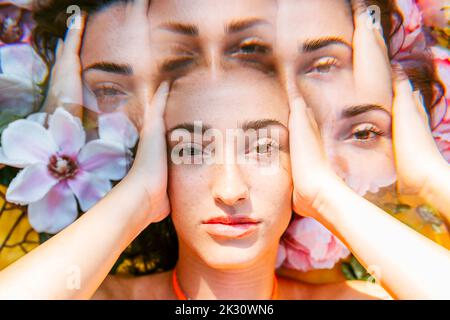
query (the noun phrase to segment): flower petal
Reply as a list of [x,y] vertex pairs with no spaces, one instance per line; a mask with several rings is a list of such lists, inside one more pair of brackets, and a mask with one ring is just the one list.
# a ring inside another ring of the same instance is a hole
[[6,157],[14,161],[33,163],[48,163],[49,157],[57,152],[57,147],[48,131],[41,125],[33,121],[21,119],[10,123],[6,129],[4,130],[1,138],[3,150]]
[[283,242],[284,241],[280,241],[279,246],[277,253],[276,264],[275,268],[278,268],[282,266],[286,258],[286,251],[285,246]]
[[300,221],[302,231],[298,240],[300,243],[309,249],[311,257],[314,259],[320,259],[324,258],[327,254],[328,249],[328,245],[331,240],[332,235],[331,232],[313,218],[305,218]]
[[128,148],[133,148],[137,142],[138,136],[138,132],[136,128],[133,124],[128,118],[125,113],[121,112],[115,112],[111,113],[106,113],[99,116],[99,134],[101,139],[109,141],[117,142],[124,145]]
[[58,184],[50,190],[44,198],[29,205],[28,210],[28,216],[31,226],[38,232],[45,232],[55,234],[75,221],[78,215],[77,205],[76,200],[72,192],[66,184],[63,182]]
[[88,210],[100,200],[111,190],[112,186],[111,182],[109,180],[100,178],[95,175],[85,171],[82,171],[77,174],[75,178],[68,180],[68,184],[76,196],[80,204],[81,208],[84,212]]
[[66,155],[76,155],[83,145],[85,144],[86,138],[85,132],[83,128],[79,119],[78,120],[68,112],[62,108],[58,108],[51,117],[49,121],[49,130],[52,135],[54,140],[59,147],[61,152]]
[[44,62],[30,45],[26,44],[18,44],[14,45],[1,46],[0,50],[0,56],[1,70],[3,74],[16,78],[25,79],[31,84],[33,82],[37,83],[42,82],[47,74],[47,68]]
[[107,142],[100,139],[101,140],[94,140],[85,145],[81,150],[78,157],[78,161],[82,170],[88,171],[95,174],[101,178],[112,180],[120,180],[126,175],[129,163],[129,151],[124,147],[116,143]]
[[0,148],[0,164],[2,164],[13,167],[18,168],[23,168],[30,165],[32,164],[25,160],[12,160],[7,157],[4,153],[2,148]]
[[45,126],[47,122],[48,118],[49,115],[45,112],[36,112],[38,113],[33,113],[27,116],[26,119],[38,123],[43,126]]
[[305,272],[311,270],[312,268],[309,255],[305,252],[300,250],[296,250],[288,245],[286,247],[286,253],[287,257],[286,261],[284,265],[289,268]]
[[11,181],[6,194],[6,198],[9,202],[23,205],[38,201],[44,197],[52,187],[58,183],[58,180],[51,175],[48,170],[46,165],[42,164],[35,164],[35,165],[27,167],[18,173],[18,175]]

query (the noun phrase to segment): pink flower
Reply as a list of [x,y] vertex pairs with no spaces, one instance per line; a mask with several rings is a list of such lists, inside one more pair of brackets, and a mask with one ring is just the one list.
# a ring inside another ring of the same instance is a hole
[[448,9],[448,1],[446,5],[444,0],[417,0],[418,7],[419,6],[423,16],[424,24],[432,27],[443,28],[447,27],[447,18],[445,14],[445,7],[447,4],[447,11]]
[[32,30],[34,26],[31,9],[32,7],[32,1],[10,1],[0,0],[0,45],[16,43],[30,43]]
[[277,267],[283,266],[289,268],[305,272],[315,269],[331,269],[339,260],[347,257],[350,253],[348,249],[340,242],[340,240],[331,233],[323,226],[313,218],[304,218],[296,217],[291,223],[281,241],[278,253],[277,262]]
[[403,20],[403,27],[398,30],[392,38],[390,51],[395,55],[395,59],[398,61],[405,59],[410,55],[416,52],[421,53],[426,47],[426,39],[421,26],[423,26],[421,13],[417,4],[414,0],[397,0],[398,9],[402,12]]
[[137,142],[137,131],[125,117],[119,122],[120,115],[111,115],[115,120],[115,126],[129,138],[124,145],[125,140],[119,141],[111,128],[112,122],[106,117],[100,124],[99,139],[93,140],[86,143],[86,135],[79,118],[74,117],[62,108],[58,108],[50,118],[48,128],[39,123],[44,118],[37,115],[10,123],[1,136],[2,147],[0,151],[0,163],[16,167],[23,168],[9,185],[6,196],[8,201],[22,205],[28,205],[28,212],[30,224],[37,232],[57,233],[75,220],[78,214],[77,199],[82,211],[86,211],[90,208],[111,190],[112,185],[110,180],[121,180],[125,175],[129,166],[130,154],[128,148]]
[[37,84],[43,81],[47,73],[47,68],[45,64],[31,47],[26,44],[18,44],[0,47],[0,112],[23,117],[32,112],[39,103],[41,97],[39,93],[40,90]]
[[[448,89],[446,91],[446,96],[441,99],[440,103],[436,106],[434,108],[432,116],[432,124],[434,128],[433,135],[441,152],[447,161],[450,162],[450,111],[448,107],[450,102],[450,93]],[[437,73],[441,81],[444,85],[448,85],[450,82],[450,50],[439,47],[432,47],[432,51],[435,58],[435,62]]]

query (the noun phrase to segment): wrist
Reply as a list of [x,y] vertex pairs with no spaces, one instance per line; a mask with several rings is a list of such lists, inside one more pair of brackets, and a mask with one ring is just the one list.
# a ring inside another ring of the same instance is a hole
[[347,186],[343,180],[336,176],[334,179],[329,179],[327,182],[317,195],[312,204],[313,209],[317,213],[315,218],[333,232],[334,232],[334,225],[339,221],[346,217],[350,209],[357,207],[356,201],[363,199]]
[[428,176],[420,192],[419,196],[430,204],[436,207],[439,211],[443,212],[447,211],[450,206],[450,168],[449,164],[445,160],[437,165],[433,166],[432,171]]

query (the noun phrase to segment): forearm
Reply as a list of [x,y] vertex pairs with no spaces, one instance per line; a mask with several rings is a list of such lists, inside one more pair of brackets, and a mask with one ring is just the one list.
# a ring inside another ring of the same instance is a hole
[[[19,260],[0,272],[0,299],[86,299],[92,296],[105,278],[120,254],[144,227],[142,221],[145,220],[142,203],[135,201],[135,190],[128,190],[126,184],[122,183],[112,190],[108,195],[71,225]],[[133,192],[133,197],[128,196]]]
[[345,186],[340,185],[331,189],[338,190],[318,198],[314,204],[315,208],[320,214],[319,219],[346,244],[365,267],[377,271],[379,279],[384,287],[393,296],[400,299],[415,299],[450,298],[450,253],[446,250],[389,215],[363,198],[360,197]]
[[434,168],[435,173],[429,180],[423,188],[421,192],[420,196],[424,199],[431,205],[438,209],[440,213],[444,216],[448,223],[450,223],[450,166],[445,162],[440,169]]

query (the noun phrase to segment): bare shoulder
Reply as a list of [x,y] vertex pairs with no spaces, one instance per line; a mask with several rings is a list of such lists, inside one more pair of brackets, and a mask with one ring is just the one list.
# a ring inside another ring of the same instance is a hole
[[95,300],[149,300],[172,299],[172,292],[169,287],[171,272],[167,272],[159,273],[137,277],[133,277],[114,275],[108,275],[91,299]]
[[308,284],[291,279],[283,278],[280,281],[280,299],[294,300],[389,300],[393,298],[379,285],[364,281],[347,281],[336,283],[316,285]]

